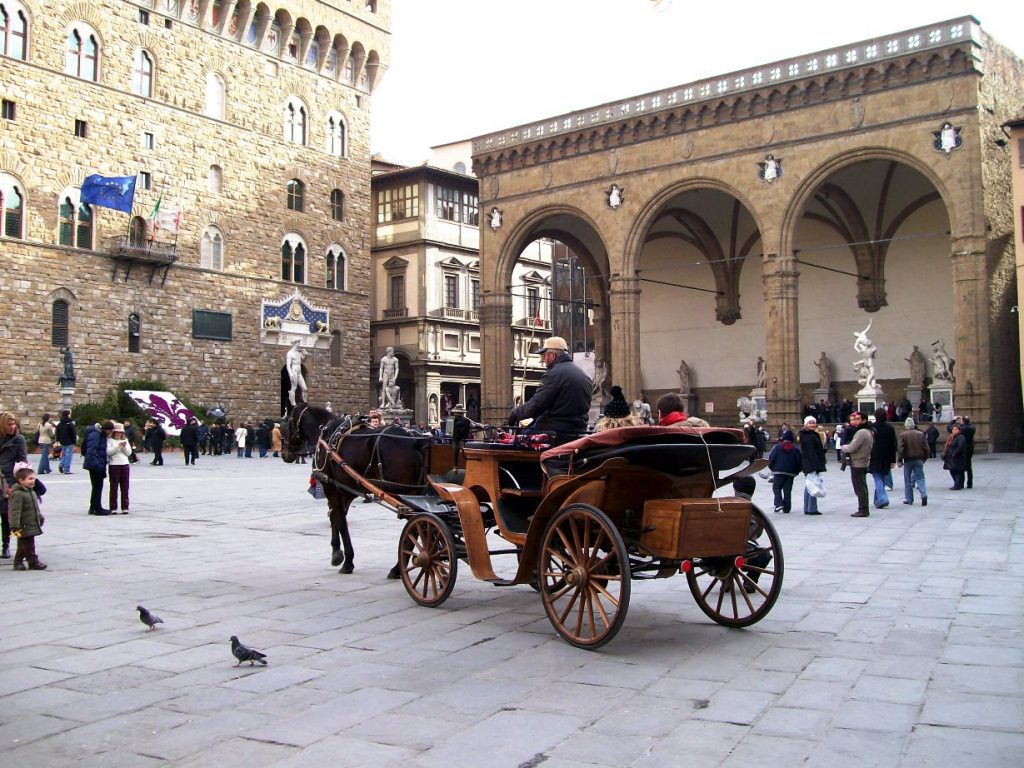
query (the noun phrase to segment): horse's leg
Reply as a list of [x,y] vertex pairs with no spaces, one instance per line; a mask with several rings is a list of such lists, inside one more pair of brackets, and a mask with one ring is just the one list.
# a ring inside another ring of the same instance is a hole
[[344,520],[344,511],[339,511],[344,509],[344,500],[342,496],[335,491],[325,489],[325,494],[329,505],[328,514],[331,532],[331,546],[332,550],[331,565],[336,567],[342,564],[343,558],[340,539],[339,526],[336,520],[340,517]]
[[[347,520],[347,513],[353,497],[345,495],[338,507],[338,512],[332,517],[332,547],[333,545],[333,536],[340,535],[343,547],[344,561],[338,573],[351,574],[354,569],[354,553]],[[337,564],[333,558],[331,564]]]

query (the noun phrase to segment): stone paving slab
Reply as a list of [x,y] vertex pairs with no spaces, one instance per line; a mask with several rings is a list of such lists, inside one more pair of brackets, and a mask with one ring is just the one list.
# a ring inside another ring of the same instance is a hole
[[[1018,765],[1024,745],[1024,588],[1024,456],[976,456],[976,489],[959,493],[947,492],[937,462],[928,465],[929,507],[897,505],[856,520],[847,475],[832,471],[822,516],[773,515],[786,555],[785,587],[776,608],[758,626],[740,631],[717,627],[695,606],[684,578],[635,583],[628,617],[617,639],[597,653],[573,649],[554,635],[536,593],[526,588],[494,589],[462,569],[452,598],[438,610],[419,607],[385,574],[393,564],[400,523],[390,510],[357,501],[349,517],[357,550],[355,574],[343,576],[330,567],[325,504],[306,495],[308,468],[273,460],[201,457],[197,467],[184,467],[173,453],[164,467],[132,467],[132,515],[101,518],[86,516],[88,476],[48,475],[47,527],[37,546],[50,571],[21,573],[0,567],[5,613],[0,639],[10,663],[0,671],[0,750],[9,765],[154,766],[458,766],[574,768],[589,766],[739,765],[878,766]],[[270,656],[267,667],[235,666],[227,643],[233,633]],[[134,610],[142,602],[166,622],[148,633]],[[770,491],[761,483],[754,499],[770,510]],[[514,557],[497,560],[498,572],[512,571]]]

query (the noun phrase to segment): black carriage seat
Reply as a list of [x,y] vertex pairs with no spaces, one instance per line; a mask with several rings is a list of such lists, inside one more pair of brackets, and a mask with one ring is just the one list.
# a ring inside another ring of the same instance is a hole
[[752,459],[755,451],[754,447],[745,443],[743,431],[739,429],[680,426],[658,427],[639,426],[613,429],[591,435],[545,451],[541,457],[541,465],[548,476],[582,473],[609,459],[619,457],[624,458],[630,463],[675,476],[685,476],[707,471],[710,464],[716,475],[723,470],[730,469]]

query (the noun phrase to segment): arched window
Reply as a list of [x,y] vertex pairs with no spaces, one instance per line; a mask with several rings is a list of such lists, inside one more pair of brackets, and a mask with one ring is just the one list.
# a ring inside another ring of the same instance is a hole
[[305,264],[307,249],[302,237],[294,233],[289,233],[283,240],[281,248],[281,279],[287,282],[293,282],[301,284],[305,283]]
[[91,81],[98,81],[100,58],[100,48],[97,35],[89,26],[81,22],[77,22],[70,31],[66,40],[65,61],[65,73],[77,77]]
[[337,188],[331,191],[330,200],[331,218],[336,221],[344,221],[344,210],[345,196],[343,192]]
[[223,236],[219,228],[214,225],[209,225],[203,232],[200,243],[200,267],[219,271],[223,269]]
[[79,202],[80,188],[67,191],[61,196],[59,204],[59,245],[88,249],[92,248],[93,219],[91,205]]
[[328,153],[336,157],[344,157],[346,149],[345,145],[346,139],[346,127],[342,116],[337,112],[332,112],[328,115],[327,122],[327,139],[326,148]]
[[69,339],[69,304],[66,300],[58,299],[53,302],[51,312],[51,345],[57,347],[63,347],[68,345]]
[[326,251],[326,276],[325,287],[329,289],[345,290],[346,286],[346,270],[347,262],[345,253],[340,245],[334,244]]
[[132,247],[143,247],[146,240],[146,220],[140,216],[136,216],[131,219],[129,227],[129,242]]
[[214,164],[210,166],[208,173],[208,191],[215,194],[221,194],[223,186],[223,173],[222,168],[218,165]]
[[204,109],[204,114],[209,117],[222,120],[224,119],[225,112],[226,90],[224,79],[216,72],[209,72],[206,77],[206,95]]
[[152,58],[148,52],[144,50],[136,51],[133,63],[132,78],[132,92],[138,95],[148,98],[152,98],[153,92],[153,62]]
[[27,55],[28,28],[27,15],[24,9],[19,4],[10,0],[0,0],[0,54],[11,58],[25,60]]
[[300,179],[290,179],[287,184],[287,208],[292,211],[303,212],[304,206],[305,185]]
[[286,141],[301,145],[306,145],[307,108],[298,98],[293,97],[286,103],[285,112],[284,137]]
[[25,196],[16,180],[8,174],[0,173],[0,235],[10,238],[23,238],[24,228]]
[[464,162],[459,161],[455,165],[453,170],[457,173],[466,174],[466,166]]

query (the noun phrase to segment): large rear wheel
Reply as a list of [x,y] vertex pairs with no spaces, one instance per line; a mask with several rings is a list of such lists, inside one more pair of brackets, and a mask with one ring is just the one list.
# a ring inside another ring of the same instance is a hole
[[548,618],[558,633],[569,643],[579,648],[596,649],[611,640],[620,629],[627,613],[630,593],[630,571],[626,547],[618,530],[601,510],[585,504],[572,504],[558,511],[546,526],[538,564],[541,595]]
[[701,610],[717,623],[732,627],[745,627],[753,624],[765,617],[777,600],[782,588],[784,564],[780,540],[771,522],[758,508],[754,507],[751,514],[750,533],[745,552],[733,556],[695,559],[687,577],[691,592]]
[[410,597],[418,603],[428,607],[438,607],[449,597],[456,581],[458,560],[455,554],[455,542],[448,525],[433,514],[420,514],[407,521],[400,538],[398,560],[402,581]]

